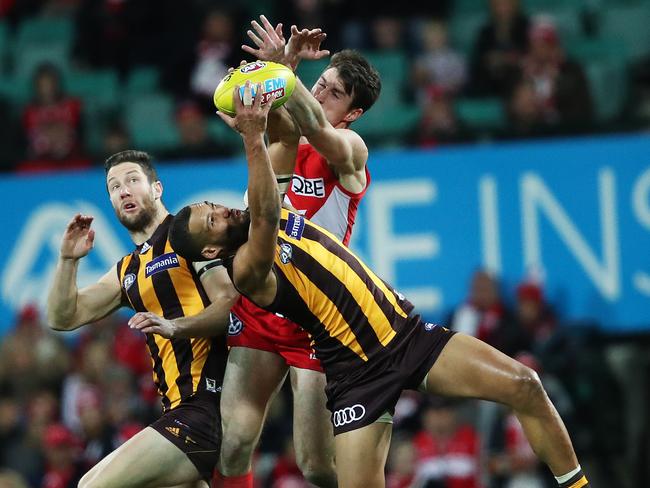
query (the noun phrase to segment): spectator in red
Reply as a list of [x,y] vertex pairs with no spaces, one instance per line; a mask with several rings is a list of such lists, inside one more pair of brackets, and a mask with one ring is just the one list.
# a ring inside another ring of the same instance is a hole
[[275,466],[271,472],[269,485],[273,488],[307,488],[310,486],[304,478],[296,462],[295,455],[292,439],[288,439],[285,444],[285,449],[277,460]]
[[519,328],[521,329],[526,339],[527,344],[521,346],[523,350],[531,351],[535,351],[547,342],[555,332],[557,324],[556,317],[546,302],[544,296],[543,289],[538,283],[530,282],[522,282],[517,288],[517,298],[515,312],[515,318]]
[[27,160],[19,165],[19,169],[30,170],[54,169],[69,167],[83,167],[89,165],[89,160],[83,155],[81,133],[82,103],[77,99],[69,97],[64,93],[60,71],[50,63],[38,66],[33,79],[34,96],[32,102],[28,104],[23,113],[23,128],[27,142]]
[[481,488],[480,477],[480,438],[474,427],[469,424],[461,422],[458,415],[458,407],[454,402],[447,399],[438,398],[429,402],[425,407],[422,418],[423,427],[421,431],[416,434],[413,441],[417,452],[417,462],[414,486],[432,486],[444,488]]
[[529,35],[530,48],[522,63],[522,74],[525,79],[531,81],[534,87],[537,101],[547,123],[562,127],[563,130],[579,129],[589,126],[593,121],[593,107],[588,82],[581,66],[567,57],[561,44],[558,32],[553,18],[544,15],[535,18],[530,26]]
[[518,74],[521,60],[527,51],[529,20],[520,8],[519,0],[490,0],[491,19],[481,28],[476,41],[472,58],[471,93],[482,96],[498,96],[506,93],[511,82]]
[[79,444],[77,439],[70,430],[61,424],[51,424],[45,430],[43,436],[43,446],[46,462],[46,470],[42,481],[41,488],[76,488],[78,483],[82,476],[83,472],[78,462]]

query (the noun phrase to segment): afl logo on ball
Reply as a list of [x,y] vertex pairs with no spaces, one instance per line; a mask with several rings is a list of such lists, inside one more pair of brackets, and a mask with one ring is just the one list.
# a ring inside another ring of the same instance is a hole
[[239,335],[242,331],[244,326],[242,321],[234,314],[231,311],[230,316],[230,320],[228,328],[228,335],[232,336]]
[[256,62],[245,65],[240,68],[241,73],[242,73],[246,74],[260,69],[265,67],[266,63],[260,61],[256,61]]
[[365,407],[359,404],[356,404],[351,407],[346,407],[335,411],[332,416],[334,427],[340,427],[362,419],[366,414]]
[[125,291],[128,291],[131,286],[132,286],[136,279],[136,275],[132,273],[126,274],[123,280],[123,286]]
[[291,261],[292,255],[292,246],[286,243],[282,243],[280,247],[280,259],[283,264],[287,264]]

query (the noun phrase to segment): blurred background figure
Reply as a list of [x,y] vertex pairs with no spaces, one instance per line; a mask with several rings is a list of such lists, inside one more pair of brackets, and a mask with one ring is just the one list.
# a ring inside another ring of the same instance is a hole
[[398,435],[393,437],[387,463],[386,488],[409,488],[413,486],[416,470],[417,451],[412,440],[408,437]]
[[418,88],[418,98],[422,103],[426,102],[431,89],[436,88],[447,94],[454,95],[463,89],[467,79],[467,68],[466,63],[461,54],[452,49],[449,45],[447,26],[443,20],[432,20],[424,23],[421,30],[422,44],[422,51],[414,61],[414,70],[413,79]]
[[67,96],[64,90],[61,74],[57,68],[49,64],[42,64],[36,71],[33,78],[33,95],[32,102],[27,105],[23,113],[23,127],[25,138],[27,142],[27,157],[20,167],[24,169],[50,169],[86,166],[90,164],[89,159],[84,155],[82,133],[82,104],[80,100]]
[[536,100],[545,122],[549,124],[562,127],[564,131],[572,131],[585,130],[593,121],[593,108],[588,83],[581,66],[566,56],[556,25],[552,17],[540,16],[533,19],[529,28],[529,51],[522,61],[522,77],[531,82],[534,88]]
[[449,323],[452,329],[478,338],[484,341],[508,355],[513,356],[521,347],[521,334],[514,321],[512,312],[501,296],[497,279],[487,271],[477,270],[472,277],[466,302],[458,307],[452,314]]
[[452,400],[440,398],[436,398],[424,402],[424,407],[422,411],[422,429],[416,433],[413,439],[417,457],[414,486],[431,487],[466,488],[479,488],[481,475],[480,466],[481,441],[478,434],[472,425],[461,420],[458,403]]
[[471,92],[477,95],[485,96],[494,95],[503,95],[518,73],[520,63],[528,48],[529,40],[529,18],[522,12],[519,0],[490,0],[490,18],[484,25],[479,32],[474,46],[472,58]]
[[43,436],[43,445],[45,460],[45,472],[41,486],[43,488],[76,488],[80,479],[85,472],[82,465],[79,461],[79,442],[72,432],[61,424],[55,423],[48,426],[45,430]]

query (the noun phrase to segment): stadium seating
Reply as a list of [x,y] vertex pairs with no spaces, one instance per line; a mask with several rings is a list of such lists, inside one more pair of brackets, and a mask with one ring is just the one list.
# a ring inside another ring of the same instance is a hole
[[628,59],[632,61],[637,61],[645,55],[650,54],[650,5],[647,1],[636,5],[629,5],[613,6],[602,9],[599,34],[604,37],[611,37],[620,39],[626,44]]
[[171,97],[160,92],[156,92],[131,98],[125,104],[124,110],[126,123],[133,140],[134,145],[145,150],[165,150],[175,147],[179,141],[178,133],[174,119],[174,103]]
[[481,133],[491,133],[503,128],[506,123],[506,119],[503,104],[500,98],[463,98],[456,101],[455,106],[455,110],[458,117],[466,128],[478,131]]
[[160,74],[155,67],[140,66],[134,68],[129,74],[125,84],[124,89],[127,95],[131,95],[143,93],[148,93],[158,90]]

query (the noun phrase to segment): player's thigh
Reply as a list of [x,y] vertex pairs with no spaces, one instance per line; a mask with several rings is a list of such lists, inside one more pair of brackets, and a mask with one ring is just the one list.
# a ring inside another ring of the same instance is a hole
[[326,407],[326,397],[325,393],[326,379],[324,373],[302,368],[290,367],[290,376],[293,395],[294,417],[294,445],[299,461],[306,458],[310,462],[331,462],[334,453],[333,432],[330,413]]
[[229,353],[221,397],[221,408],[222,424],[224,428],[224,438],[228,431],[237,430],[243,434],[242,430],[258,433],[261,428],[270,401],[275,395],[281,386],[289,368],[282,357],[272,352],[242,347],[232,347]]
[[505,403],[516,394],[517,390],[530,374],[530,370],[523,365],[489,345],[473,337],[463,334],[455,334],[445,346],[427,375],[426,388],[428,392],[447,396],[466,397],[473,397]]
[[384,471],[391,438],[392,424],[377,422],[364,427],[335,436],[336,456],[336,469],[339,488],[379,488],[384,487],[385,483]]
[[123,488],[136,487],[140,488],[182,485],[198,481],[202,478],[195,466],[184,453],[151,427],[147,427],[126,442],[99,463],[84,476],[79,484],[80,488],[99,488],[110,487]]

